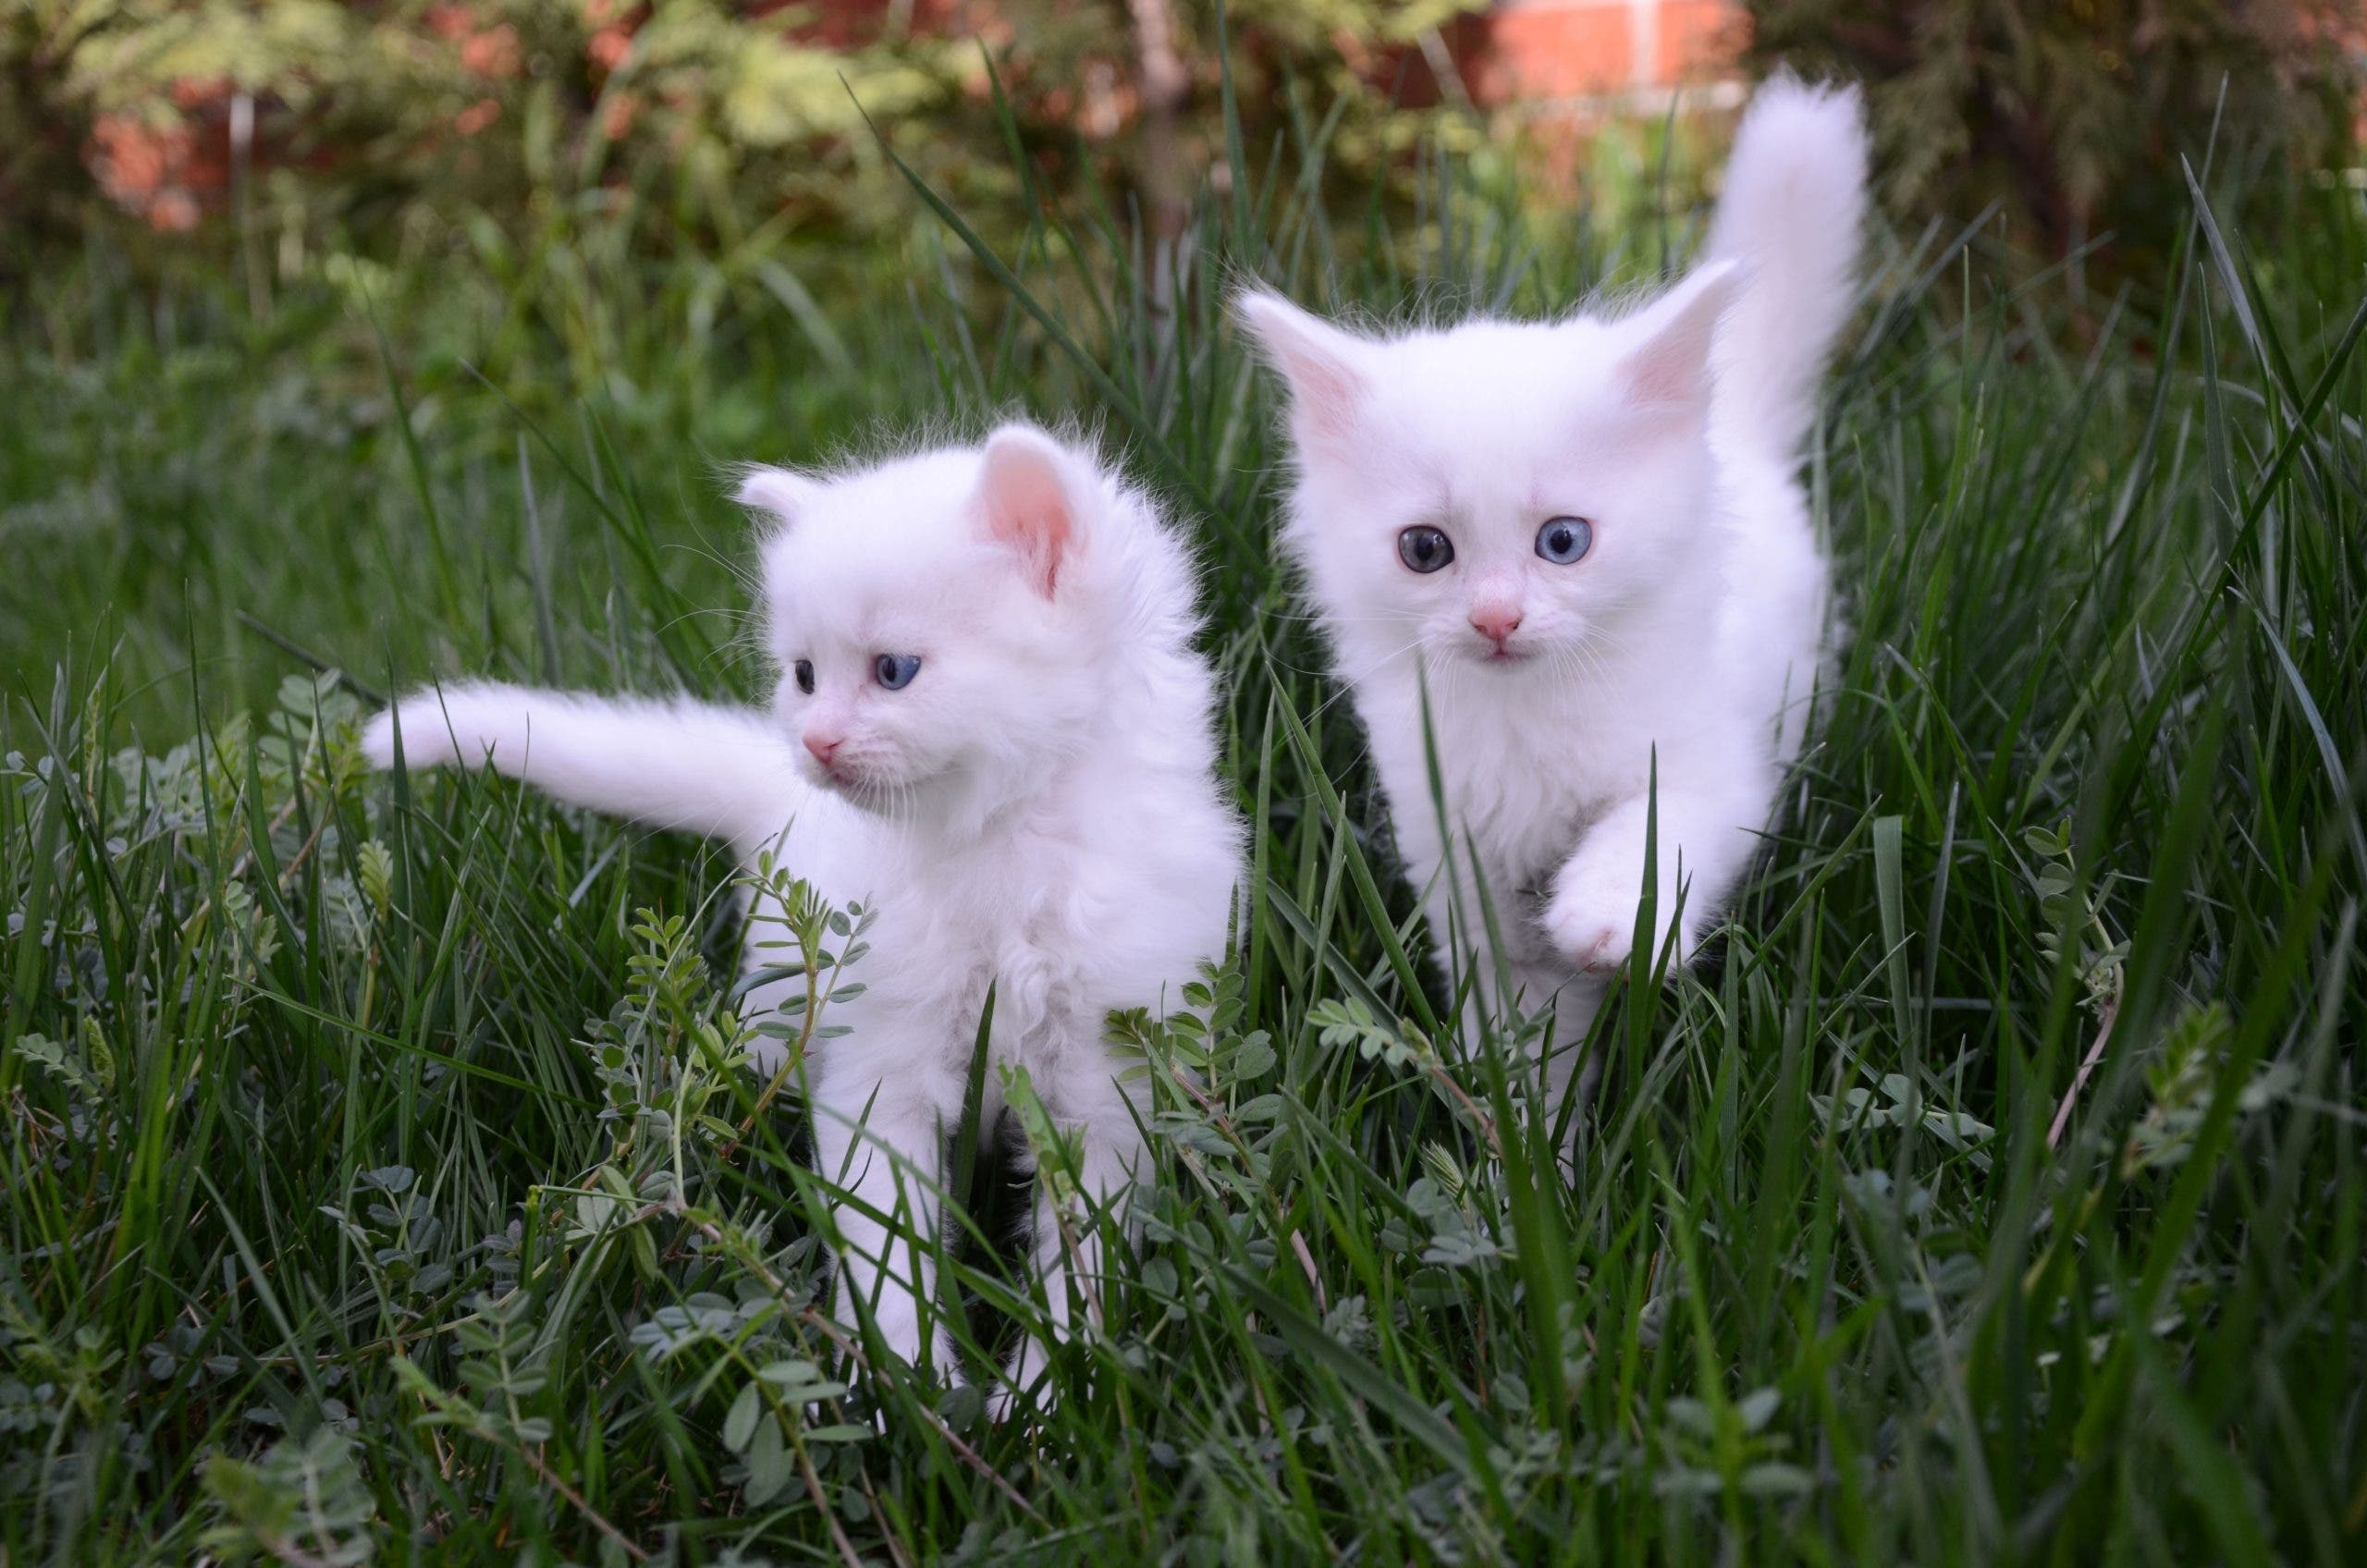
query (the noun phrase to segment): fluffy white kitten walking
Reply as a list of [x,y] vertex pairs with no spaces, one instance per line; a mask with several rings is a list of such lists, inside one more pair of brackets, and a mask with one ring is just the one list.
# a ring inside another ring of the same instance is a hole
[[[1241,299],[1240,312],[1290,386],[1296,476],[1284,534],[1368,735],[1401,850],[1427,893],[1432,929],[1451,974],[1472,954],[1484,999],[1556,1014],[1546,1086],[1557,1109],[1609,972],[1628,958],[1644,883],[1648,806],[1657,755],[1659,940],[1673,931],[1681,962],[1746,868],[1802,735],[1821,658],[1829,579],[1796,473],[1826,356],[1852,302],[1868,155],[1858,94],[1777,79],[1761,89],[1743,119],[1703,263],[1641,309],[1537,324],[1484,319],[1378,337],[1340,330],[1265,292]],[[1494,937],[1478,901],[1481,885],[1495,901]],[[1432,791],[1427,721],[1443,790]]]
[[[905,1235],[934,1232],[947,1139],[960,1118],[977,1022],[989,984],[996,987],[990,1049],[996,1061],[1024,1064],[1047,1110],[1075,1138],[1078,1189],[1104,1205],[1122,1196],[1142,1154],[1138,1122],[1103,1034],[1111,1009],[1164,1010],[1225,945],[1242,832],[1215,783],[1211,670],[1194,650],[1194,582],[1185,548],[1148,499],[1037,428],[1014,423],[978,447],[934,450],[835,475],[751,470],[738,499],[779,523],[763,552],[766,637],[782,673],[772,712],[476,684],[417,692],[372,722],[363,743],[381,766],[401,747],[410,766],[488,764],[590,809],[728,839],[748,859],[768,847],[835,903],[862,899],[876,910],[864,993],[833,1009],[852,1032],[820,1047],[814,1080],[818,1168],[852,1194],[838,1217],[840,1317],[868,1315],[888,1347],[918,1361],[932,1284],[927,1262],[880,1217],[905,1217]],[[1071,1298],[1065,1252],[1039,1182],[1034,1249],[1055,1323],[1065,1329]],[[1024,1388],[1043,1357],[1031,1341],[1013,1377]],[[1000,1110],[999,1075],[989,1072],[987,1120]],[[1098,1251],[1088,1238],[1082,1259],[1088,1293]],[[752,938],[780,913],[756,909]]]

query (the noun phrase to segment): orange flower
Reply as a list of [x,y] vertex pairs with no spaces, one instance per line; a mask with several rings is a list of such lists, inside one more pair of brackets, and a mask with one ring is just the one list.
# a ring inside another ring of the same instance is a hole
[[589,41],[587,52],[592,61],[604,72],[612,72],[620,65],[630,52],[632,36],[623,28],[611,26],[598,31]]
[[499,80],[517,76],[521,68],[522,55],[519,36],[513,25],[504,23],[485,31],[473,34],[463,41],[459,50],[460,62],[464,68],[478,75]]

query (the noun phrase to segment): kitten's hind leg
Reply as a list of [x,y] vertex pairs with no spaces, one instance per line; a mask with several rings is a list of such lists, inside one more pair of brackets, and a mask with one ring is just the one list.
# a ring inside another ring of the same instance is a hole
[[995,1420],[1006,1419],[1046,1370],[1051,1348],[1074,1332],[1080,1301],[1088,1328],[1102,1323],[1104,1230],[1122,1223],[1130,1189],[1147,1156],[1140,1128],[1125,1088],[1112,1078],[1048,1104],[1066,1141],[1065,1166],[1036,1170],[1031,1256],[1046,1294],[1048,1338],[1024,1334],[1004,1384],[988,1401]]
[[[862,1061],[835,1068],[827,1058],[815,1086],[816,1170],[846,1194],[833,1214],[839,1234],[835,1317],[851,1327],[868,1326],[881,1344],[910,1364],[926,1365],[926,1321],[934,1300],[934,1250],[940,1245],[939,1220],[947,1131],[961,1112],[963,1084],[950,1072],[908,1062],[882,1071],[883,1051],[875,1049]],[[954,1369],[949,1344],[940,1342],[943,1373]]]
[[1566,1158],[1580,1120],[1599,1084],[1601,1070],[1600,1050],[1588,1050],[1588,1036],[1608,988],[1600,978],[1571,972],[1553,963],[1524,963],[1515,967],[1522,1012],[1533,1018],[1550,1009],[1551,1016],[1533,1024],[1532,1049],[1539,1059],[1535,1103],[1548,1128],[1563,1130],[1558,1151]]

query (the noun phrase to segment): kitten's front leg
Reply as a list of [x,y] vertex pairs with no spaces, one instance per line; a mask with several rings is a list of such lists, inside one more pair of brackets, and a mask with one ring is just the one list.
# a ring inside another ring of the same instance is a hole
[[[1584,973],[1605,974],[1619,968],[1631,954],[1643,889],[1650,811],[1647,797],[1637,796],[1615,806],[1589,827],[1558,876],[1542,923],[1556,952]],[[1728,894],[1755,848],[1758,819],[1730,798],[1663,787],[1658,795],[1655,909],[1651,938],[1656,954],[1675,932],[1675,963],[1688,962],[1715,909]]]
[[[834,1216],[841,1243],[835,1257],[837,1317],[851,1327],[869,1326],[886,1348],[914,1366],[925,1364],[924,1317],[934,1292],[933,1248],[938,1242],[946,1130],[960,1114],[963,1088],[956,1074],[916,1053],[880,1048],[875,1040],[861,1060],[834,1064],[827,1056],[815,1088],[816,1170],[847,1194]],[[939,1331],[941,1371],[956,1365],[950,1342]]]
[[760,844],[779,834],[803,790],[797,780],[792,742],[760,713],[677,698],[604,697],[490,682],[466,682],[414,692],[368,721],[361,747],[374,767],[392,768],[399,750],[410,767],[486,766],[545,789],[565,802],[656,826]]

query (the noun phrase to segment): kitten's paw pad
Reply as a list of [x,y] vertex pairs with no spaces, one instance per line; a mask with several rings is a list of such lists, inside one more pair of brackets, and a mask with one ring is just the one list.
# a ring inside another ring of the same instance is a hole
[[1634,912],[1620,913],[1595,907],[1581,907],[1548,917],[1548,931],[1557,951],[1581,973],[1602,974],[1615,971],[1626,963],[1633,949]]
[[[1633,955],[1639,900],[1631,879],[1613,891],[1613,883],[1574,878],[1549,905],[1543,925],[1556,951],[1580,972],[1591,974],[1610,974],[1625,966]],[[1666,942],[1670,926],[1662,918],[1651,937],[1655,956]]]
[[[1641,898],[1639,872],[1614,876],[1570,876],[1548,907],[1543,925],[1556,951],[1581,972],[1596,975],[1614,972],[1627,963],[1633,954]],[[1690,918],[1677,924],[1669,917],[1679,895],[1673,888],[1662,897],[1650,934],[1650,956],[1656,960],[1669,944],[1674,927],[1675,949],[1673,962],[1683,966],[1693,949],[1697,935]]]

